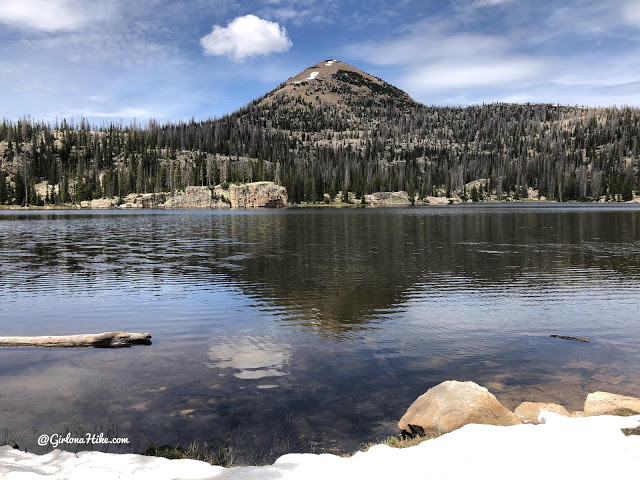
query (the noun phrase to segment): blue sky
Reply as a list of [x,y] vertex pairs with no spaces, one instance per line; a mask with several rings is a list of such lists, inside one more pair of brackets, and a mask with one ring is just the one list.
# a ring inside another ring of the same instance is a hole
[[163,0],[0,0],[0,115],[14,120],[26,114],[44,120],[85,116],[94,122],[168,120],[211,118],[231,112],[316,62],[326,59],[339,59],[400,87],[417,100],[429,105],[464,105],[498,101],[543,102],[584,105],[640,105],[640,0],[583,1],[511,0],[367,0],[265,0],[261,1],[189,0],[178,2]]

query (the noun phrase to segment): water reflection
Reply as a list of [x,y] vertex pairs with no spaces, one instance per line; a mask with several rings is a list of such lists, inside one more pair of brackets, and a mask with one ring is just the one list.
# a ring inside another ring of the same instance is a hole
[[[5,429],[23,446],[38,452],[36,433],[107,428],[131,435],[142,450],[151,442],[168,444],[233,438],[239,456],[261,451],[265,462],[287,451],[350,451],[367,441],[395,433],[395,423],[409,404],[429,387],[446,379],[472,380],[487,386],[511,409],[524,400],[558,402],[579,410],[587,392],[601,390],[640,396],[639,360],[640,248],[639,207],[439,207],[437,208],[264,212],[0,212],[0,327],[5,335],[90,332],[112,330],[151,331],[155,344],[126,351],[0,350],[0,434]],[[590,337],[593,343],[581,345],[549,338],[551,333]]]
[[580,289],[603,280],[623,278],[626,283],[638,280],[640,268],[640,246],[637,211],[628,209],[553,209],[540,215],[540,209],[491,207],[458,209],[406,210],[386,214],[371,210],[290,213],[284,214],[193,214],[99,215],[50,213],[1,215],[0,249],[5,259],[0,266],[4,289],[18,289],[21,294],[55,290],[68,294],[81,286],[83,296],[95,289],[152,289],[167,283],[186,288],[227,283],[238,285],[246,294],[265,304],[264,308],[283,309],[289,319],[321,334],[346,333],[382,319],[417,292],[450,287],[456,289],[520,289],[571,286]]
[[[232,369],[236,378],[243,379],[260,379],[270,377],[277,377],[287,375],[287,368],[289,361],[289,346],[276,342],[273,338],[261,336],[262,337],[245,336],[247,337],[224,338],[216,338],[215,343],[211,345],[208,354],[210,361],[206,365],[211,368],[226,369]],[[263,388],[276,386],[263,384],[259,386]]]

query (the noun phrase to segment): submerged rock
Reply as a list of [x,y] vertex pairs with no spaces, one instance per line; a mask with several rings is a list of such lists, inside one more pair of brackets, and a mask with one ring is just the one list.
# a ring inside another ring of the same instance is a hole
[[408,433],[412,430],[410,425],[417,426],[426,431],[437,430],[443,432],[455,430],[467,424],[514,425],[522,423],[516,415],[501,404],[487,389],[472,382],[445,381],[429,390],[418,398],[410,407],[398,423],[400,429]]
[[532,402],[523,402],[516,408],[514,412],[518,417],[522,423],[529,424],[539,424],[538,418],[542,409],[554,413],[568,417],[570,414],[564,406],[552,403]]
[[598,381],[608,383],[613,385],[617,385],[625,380],[625,378],[623,377],[617,377],[612,375],[600,374],[594,374],[591,378]]
[[640,412],[640,398],[631,397],[598,391],[599,392],[591,393],[587,396],[584,407],[584,413],[589,416],[606,414],[615,412],[621,410],[626,410],[636,412]]

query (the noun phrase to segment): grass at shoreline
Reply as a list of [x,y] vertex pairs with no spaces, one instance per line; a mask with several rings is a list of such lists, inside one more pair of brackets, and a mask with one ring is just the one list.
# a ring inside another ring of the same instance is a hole
[[618,409],[604,414],[606,415],[620,416],[624,417],[638,415],[640,414],[640,412],[638,412],[628,408],[622,408]]
[[153,445],[150,446],[141,454],[149,456],[162,457],[172,460],[177,459],[189,459],[203,461],[213,465],[222,466],[226,468],[240,466],[248,466],[244,462],[237,463],[233,448],[228,445],[215,447],[206,443],[201,445],[196,442],[191,442],[186,450],[179,445],[171,446],[165,445],[161,446]]
[[[258,449],[247,456],[240,454],[240,450],[236,448],[242,440],[230,436],[225,439],[221,438],[208,442],[201,443],[194,441],[184,448],[178,444],[173,446],[152,444],[143,451],[135,452],[138,454],[169,459],[188,459],[200,461],[216,466],[221,466],[225,468],[272,465],[274,460],[269,458],[273,451],[262,450]],[[438,431],[429,431],[425,435],[412,437],[390,436],[383,440],[362,444],[358,450],[350,453],[322,452],[316,452],[314,448],[304,453],[332,453],[343,458],[349,458],[360,452],[367,452],[370,448],[380,445],[386,445],[392,448],[404,449],[416,446],[426,441],[438,438],[445,433]],[[639,412],[626,408],[622,408],[603,414],[626,417],[640,414]],[[621,430],[626,436],[635,435],[640,435],[640,427],[634,428],[622,428]],[[19,446],[9,440],[8,431],[4,430],[4,441],[0,441],[0,446],[9,445],[15,448]],[[289,445],[283,444],[279,447],[285,448]]]
[[[393,436],[387,437],[383,442],[371,442],[364,445],[359,451],[366,452],[372,447],[382,444],[394,448],[398,448],[400,449],[412,447],[420,444],[426,441],[437,438],[443,435],[445,433],[438,431],[427,432],[424,436],[419,436],[403,438],[402,436]],[[346,456],[348,457],[359,452],[354,452],[354,453]]]
[[[249,458],[239,458],[231,442],[225,442],[218,444],[205,442],[201,444],[197,442],[192,442],[185,448],[179,445],[170,446],[166,445],[159,446],[154,444],[150,445],[142,454],[170,459],[189,459],[202,461],[227,468],[236,467],[269,465],[273,463],[265,459],[264,452],[257,452]],[[418,436],[411,438],[406,438],[391,436],[382,441],[370,442],[362,445],[359,450],[349,453],[339,454],[343,458],[348,458],[360,452],[366,452],[372,447],[382,444],[394,448],[407,448],[415,446],[432,439],[440,437],[443,433],[435,431],[422,436]],[[318,453],[313,451],[308,453]]]
[[[253,459],[240,459],[236,457],[232,444],[217,445],[204,443],[200,446],[197,442],[193,442],[185,449],[178,445],[174,446],[151,446],[142,454],[173,459],[191,459],[204,461],[211,464],[226,467],[256,466],[269,465],[264,456],[257,452]],[[393,448],[409,448],[444,435],[444,432],[436,431],[431,431],[422,436],[407,437],[397,436],[390,436],[385,439],[363,444],[356,452],[338,454],[343,458],[348,458],[360,452],[366,452],[372,447],[379,445],[386,445]],[[608,413],[604,415],[627,416],[639,415],[640,413],[627,408],[622,408]],[[640,435],[640,428],[622,429],[624,435]]]

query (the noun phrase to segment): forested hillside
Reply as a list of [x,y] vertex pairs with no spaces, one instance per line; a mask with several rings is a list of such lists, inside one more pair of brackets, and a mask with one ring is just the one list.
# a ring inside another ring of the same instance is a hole
[[639,166],[640,108],[588,108],[535,104],[495,104],[466,107],[429,107],[413,101],[405,92],[339,61],[323,61],[293,77],[268,94],[233,113],[218,119],[161,124],[152,120],[145,124],[92,126],[84,120],[74,123],[64,120],[52,124],[23,119],[16,122],[4,120],[0,128],[0,204],[61,204],[104,197],[123,197],[129,193],[166,192],[180,190],[189,185],[215,185],[220,183],[271,180],[286,186],[291,203],[322,201],[325,193],[334,196],[340,191],[353,191],[359,199],[364,193],[405,190],[412,197],[467,195],[464,184],[481,179],[473,200],[482,200],[487,192],[503,197],[521,198],[532,188],[549,199],[587,201],[605,196],[612,200],[630,200],[640,187]]

